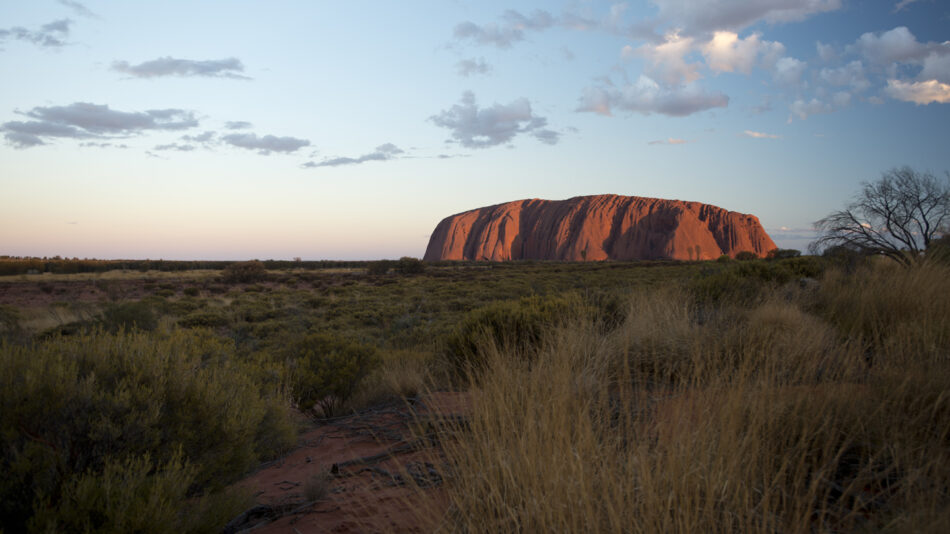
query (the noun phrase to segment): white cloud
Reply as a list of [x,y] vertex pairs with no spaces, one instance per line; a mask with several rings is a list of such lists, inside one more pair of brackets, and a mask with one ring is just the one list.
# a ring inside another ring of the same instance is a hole
[[651,78],[663,82],[669,85],[679,85],[685,83],[690,83],[702,77],[698,71],[701,65],[697,63],[686,63],[685,56],[692,51],[694,39],[689,37],[681,37],[676,31],[665,35],[665,42],[658,44],[645,44],[635,49],[625,47],[622,54],[627,57],[634,56],[643,57],[648,62],[643,71]]
[[31,43],[40,47],[55,48],[61,47],[66,45],[65,39],[68,35],[70,30],[71,20],[67,18],[53,21],[42,26],[37,30],[29,30],[25,28],[17,26],[4,29],[0,29],[0,42],[10,38]]
[[916,2],[918,0],[901,0],[895,5],[894,12],[898,12],[904,9],[911,4]]
[[842,6],[841,0],[706,0],[702,1],[688,0],[651,0],[659,9],[659,16],[666,21],[684,28],[691,33],[695,33],[719,30],[739,30],[760,21],[771,23],[779,23],[800,21],[814,14],[835,10]]
[[556,144],[561,134],[547,128],[547,119],[534,114],[529,101],[525,98],[517,99],[505,105],[496,103],[491,107],[479,108],[473,93],[468,91],[462,94],[461,102],[429,118],[435,125],[449,129],[454,140],[467,148],[485,148],[507,143],[519,134],[526,133],[547,144]]
[[759,34],[753,34],[744,39],[740,39],[736,33],[728,31],[717,31],[709,42],[702,47],[702,53],[710,70],[721,72],[740,72],[746,74],[750,73],[760,52],[768,43],[761,42]]
[[757,139],[778,139],[781,137],[778,135],[760,132],[749,130],[745,130],[743,133],[744,136]]
[[795,58],[789,57],[783,57],[776,62],[774,67],[773,78],[776,82],[782,85],[796,85],[800,82],[806,66],[806,63]]
[[906,82],[894,79],[889,79],[884,92],[892,98],[903,101],[912,102],[918,105],[924,105],[932,103],[950,103],[950,84],[942,83],[935,80],[931,80],[916,82]]
[[671,116],[686,116],[713,108],[728,106],[729,97],[719,92],[708,93],[695,83],[671,88],[661,86],[647,76],[641,75],[636,83],[626,85],[621,88],[605,87],[589,87],[581,98],[577,111],[592,112],[604,115],[611,115],[614,108],[648,115],[655,113]]

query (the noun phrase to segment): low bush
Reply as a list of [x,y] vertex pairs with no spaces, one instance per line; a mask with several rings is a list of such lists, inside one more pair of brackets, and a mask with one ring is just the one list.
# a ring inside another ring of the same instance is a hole
[[275,349],[283,357],[290,372],[293,398],[299,409],[313,416],[332,416],[352,397],[360,383],[379,363],[376,347],[361,344],[326,333],[316,333],[295,339]]
[[232,263],[223,269],[221,277],[223,282],[228,283],[252,283],[264,281],[268,279],[268,273],[263,263],[257,260]]
[[[112,334],[95,330],[71,338],[57,337],[28,346],[0,345],[0,473],[0,528],[12,533],[33,530],[119,532],[131,529],[136,517],[166,517],[173,507],[178,515],[205,491],[214,492],[260,461],[286,449],[295,438],[283,397],[262,393],[262,388],[248,377],[254,375],[233,360],[234,347],[201,331],[176,331],[164,334],[135,331]],[[263,439],[257,430],[265,428],[272,434]],[[181,522],[172,522],[171,531]]]
[[149,301],[141,300],[139,301],[122,303],[109,305],[103,312],[100,322],[106,329],[112,332],[135,329],[150,331],[156,328],[158,321],[155,311]]
[[425,271],[425,265],[423,261],[419,259],[410,257],[402,257],[396,262],[394,267],[395,271],[403,275],[420,274]]

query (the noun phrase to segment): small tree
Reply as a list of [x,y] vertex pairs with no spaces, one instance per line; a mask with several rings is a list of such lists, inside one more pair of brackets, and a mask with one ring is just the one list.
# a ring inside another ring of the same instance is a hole
[[906,266],[922,261],[924,257],[923,253],[935,239],[939,238],[950,219],[950,173],[943,181],[929,172],[920,173],[909,167],[886,171],[878,182],[864,183],[861,193],[843,210],[834,212],[813,224],[820,237],[808,247],[813,254],[830,247],[842,246],[869,254],[882,254]]

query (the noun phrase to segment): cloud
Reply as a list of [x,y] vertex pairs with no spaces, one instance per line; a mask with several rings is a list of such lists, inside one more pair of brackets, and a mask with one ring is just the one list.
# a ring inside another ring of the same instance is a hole
[[857,92],[862,92],[868,89],[871,84],[865,74],[865,70],[863,64],[860,60],[855,60],[843,66],[836,68],[823,68],[819,73],[819,78],[830,85],[837,86],[848,86]]
[[911,4],[916,2],[918,0],[900,0],[895,6],[893,11],[896,13],[904,9]]
[[239,134],[235,133],[220,137],[224,142],[236,147],[252,150],[257,150],[260,155],[268,155],[272,152],[291,153],[303,147],[311,145],[309,140],[290,137],[279,137],[272,135],[267,135],[260,137],[253,133]]
[[868,32],[861,35],[849,49],[858,51],[871,62],[884,65],[895,62],[920,60],[932,49],[933,45],[927,45],[919,43],[907,27],[901,26],[879,34]]
[[126,149],[130,147],[125,144],[117,144],[109,142],[101,142],[89,141],[87,142],[83,142],[78,146],[85,147],[108,148],[113,148]]
[[526,30],[539,31],[549,28],[555,24],[555,18],[545,10],[535,10],[530,16],[526,16],[515,10],[507,10],[501,18],[501,22],[479,25],[469,21],[463,22],[456,25],[453,32],[456,39],[461,40],[469,40],[481,45],[492,45],[503,49],[510,48],[513,43],[523,40]]
[[838,54],[834,46],[825,44],[820,41],[816,41],[816,50],[821,61],[828,63],[837,59]]
[[227,58],[216,60],[193,60],[173,58],[168,56],[145,62],[136,65],[132,65],[125,61],[114,61],[111,68],[116,71],[124,73],[139,78],[149,78],[169,76],[185,77],[194,76],[240,79],[251,79],[238,73],[244,72],[244,66],[238,58]]
[[749,130],[745,130],[742,135],[746,137],[758,139],[778,139],[782,136],[766,133]]
[[190,142],[207,143],[213,140],[216,132],[210,131],[206,131],[202,133],[195,135],[185,135],[181,136],[181,139]]
[[192,145],[186,145],[175,143],[168,144],[158,145],[152,149],[159,151],[166,151],[170,150],[179,151],[192,151],[196,149],[196,147]]
[[719,92],[709,93],[696,84],[689,84],[684,86],[671,88],[662,87],[649,77],[641,75],[637,82],[620,88],[606,87],[589,87],[581,98],[577,111],[598,113],[604,115],[611,115],[613,108],[649,115],[655,113],[680,117],[719,107],[728,107],[729,97]]
[[78,102],[65,106],[36,107],[27,112],[17,112],[34,120],[26,121],[12,121],[0,124],[0,128],[9,142],[18,147],[34,146],[43,143],[43,138],[100,138],[136,135],[151,130],[181,130],[197,126],[198,122],[193,113],[179,109],[148,110],[143,112],[126,112],[110,109],[108,105],[100,105],[82,102]]
[[783,57],[775,63],[773,74],[773,78],[778,84],[788,86],[799,84],[806,67],[806,63],[795,58],[789,57]]
[[96,14],[80,3],[72,0],[57,0],[60,4],[65,6],[69,8],[77,15],[89,18],[99,18]]
[[312,162],[303,163],[303,167],[308,168],[330,167],[350,165],[354,165],[372,161],[384,161],[393,159],[398,155],[405,152],[397,146],[391,143],[386,143],[377,147],[373,152],[362,155],[355,158],[345,157],[339,157],[328,159],[318,163]]
[[685,29],[689,34],[693,34],[719,30],[739,30],[761,21],[769,23],[780,23],[801,21],[815,14],[840,9],[842,0],[706,0],[699,2],[692,0],[651,0],[658,8],[660,18],[671,24]]
[[636,56],[644,58],[647,62],[643,71],[652,79],[660,81],[670,85],[676,85],[692,82],[702,77],[698,71],[701,65],[697,63],[686,63],[685,56],[692,51],[694,40],[688,37],[681,37],[677,32],[671,32],[664,37],[665,41],[659,44],[648,43],[634,49],[628,45],[623,48],[621,53],[623,57],[628,58]]
[[933,52],[924,58],[923,63],[923,67],[919,75],[922,80],[935,80],[946,83],[950,83],[950,49],[945,53],[941,54],[937,52]]
[[545,128],[547,124],[547,119],[533,114],[529,100],[525,98],[517,99],[506,105],[496,103],[490,108],[479,108],[473,93],[469,91],[463,93],[460,103],[429,118],[437,126],[451,130],[451,138],[466,148],[485,148],[507,143],[520,133],[527,133],[547,144],[557,144],[560,133]]
[[791,122],[793,117],[797,117],[801,120],[805,120],[808,116],[827,113],[831,113],[833,109],[830,105],[813,97],[809,102],[802,99],[795,100],[790,107],[790,115],[788,121]]
[[493,68],[485,62],[484,58],[473,58],[460,61],[455,65],[459,75],[467,77],[473,74],[489,74]]
[[671,137],[665,140],[658,140],[650,141],[646,144],[651,145],[678,145],[691,142],[683,139],[673,138]]
[[68,18],[53,21],[42,26],[37,30],[29,30],[20,26],[4,29],[0,29],[0,42],[6,39],[13,39],[31,43],[38,46],[50,48],[58,48],[66,45],[65,39],[68,35],[72,21]]
[[937,80],[931,80],[915,82],[906,82],[894,79],[889,79],[884,92],[892,98],[903,101],[912,102],[918,105],[926,105],[932,103],[950,103],[950,84],[938,82]]
[[717,31],[709,42],[702,47],[702,53],[709,68],[714,71],[721,72],[740,72],[746,74],[750,73],[760,52],[769,49],[773,43],[760,41],[760,34],[753,34],[744,39],[740,39],[736,33],[728,31]]
[[225,128],[230,130],[245,129],[251,128],[253,125],[252,123],[245,121],[229,121],[225,123]]

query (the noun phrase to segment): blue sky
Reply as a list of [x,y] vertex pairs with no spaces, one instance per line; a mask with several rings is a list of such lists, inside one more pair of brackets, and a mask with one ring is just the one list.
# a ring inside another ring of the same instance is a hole
[[658,0],[622,2],[314,2],[3,0],[0,9],[0,254],[107,258],[230,259],[262,258],[359,259],[423,255],[430,231],[444,216],[482,206],[525,198],[561,199],[581,195],[609,193],[699,201],[758,216],[779,246],[803,249],[809,241],[811,222],[842,206],[861,185],[893,167],[907,165],[940,173],[950,169],[950,5],[943,1],[769,0]]

